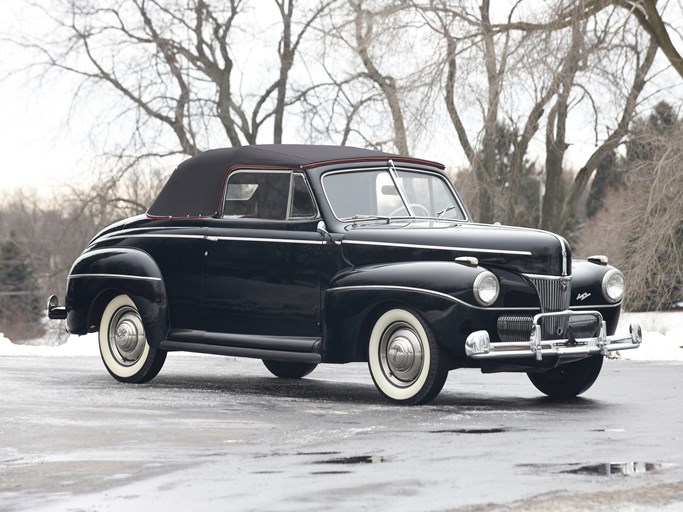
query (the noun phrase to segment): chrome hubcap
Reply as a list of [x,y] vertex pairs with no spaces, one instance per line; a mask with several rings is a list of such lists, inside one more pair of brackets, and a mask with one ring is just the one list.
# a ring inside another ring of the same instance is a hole
[[395,386],[406,387],[414,383],[422,370],[423,362],[423,351],[422,340],[415,330],[405,323],[398,322],[391,325],[384,333],[380,342],[380,362],[385,375]]
[[144,327],[137,311],[130,307],[126,306],[118,310],[113,317],[110,323],[109,330],[109,344],[112,354],[118,363],[124,366],[130,366],[136,363],[141,357],[145,347],[146,340],[144,332]]

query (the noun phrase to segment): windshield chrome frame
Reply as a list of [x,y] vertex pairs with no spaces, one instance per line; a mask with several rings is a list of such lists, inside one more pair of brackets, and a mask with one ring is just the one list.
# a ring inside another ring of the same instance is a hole
[[[406,209],[410,215],[406,216],[391,216],[388,220],[432,220],[440,222],[472,222],[469,214],[453,185],[449,179],[441,173],[430,170],[415,167],[395,166],[393,161],[389,160],[389,163],[385,166],[352,168],[326,172],[320,178],[321,187],[326,201],[332,213],[337,221],[344,223],[350,223],[359,221],[351,218],[339,218],[336,213],[329,199],[324,182],[326,177],[337,174],[384,170],[388,172],[397,189]],[[455,203],[459,208],[465,219],[438,218],[437,216],[415,216],[410,208],[401,186],[398,185],[397,181],[398,176],[393,174],[399,171],[403,171],[427,174],[437,177],[445,182],[455,199]],[[378,215],[378,220],[387,220],[385,216]]]
[[410,218],[416,218],[413,210],[405,192],[405,191],[400,183],[393,160],[390,159],[388,162],[388,168],[389,174],[399,194],[399,196],[403,202],[407,212],[408,212]]

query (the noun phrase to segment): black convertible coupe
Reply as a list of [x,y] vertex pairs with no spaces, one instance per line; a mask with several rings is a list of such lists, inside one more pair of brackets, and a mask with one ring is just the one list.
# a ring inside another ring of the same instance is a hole
[[378,390],[391,401],[409,404],[427,403],[441,391],[450,369],[477,368],[484,372],[525,372],[540,391],[554,397],[574,396],[587,390],[597,378],[607,352],[639,347],[641,326],[632,323],[629,336],[615,337],[624,287],[623,275],[601,255],[574,262],[567,242],[560,236],[539,230],[473,223],[439,163],[350,147],[290,145],[264,145],[207,151],[180,164],[146,214],[115,223],[98,234],[75,262],[68,278],[65,307],[53,295],[48,302],[48,318],[65,319],[68,332],[81,335],[98,330],[101,357],[109,373],[120,382],[146,383],[160,371],[169,350],[260,358],[274,375],[285,378],[303,378],[320,363],[366,362]]

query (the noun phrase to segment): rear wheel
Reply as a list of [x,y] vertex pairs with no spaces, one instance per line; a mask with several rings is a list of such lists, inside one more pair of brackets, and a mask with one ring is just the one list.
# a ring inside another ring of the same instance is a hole
[[132,383],[143,383],[149,381],[157,375],[165,362],[167,352],[150,346],[147,341],[141,317],[135,305],[128,295],[119,295],[111,300],[105,309],[100,322],[99,337],[99,344],[101,357],[105,366],[111,375],[118,381]]
[[296,379],[301,378],[309,374],[317,367],[317,363],[307,363],[289,362],[269,360],[262,360],[263,363],[272,374],[280,378],[289,379]]
[[380,316],[374,325],[370,337],[368,351],[368,363],[371,375],[376,386],[381,393],[390,400],[400,404],[414,405],[427,403],[437,396],[443,387],[448,373],[448,359],[438,345],[430,329],[413,313],[404,309],[392,309]]
[[529,379],[536,388],[548,396],[555,398],[565,398],[577,396],[588,390],[596,380],[600,372],[604,359],[602,355],[594,355],[587,358],[574,362],[565,364],[551,370],[540,373],[528,373]]

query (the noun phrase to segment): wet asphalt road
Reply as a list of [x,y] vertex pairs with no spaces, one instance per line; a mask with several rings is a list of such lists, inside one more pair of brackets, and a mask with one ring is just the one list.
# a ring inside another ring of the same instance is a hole
[[140,511],[211,510],[514,510],[683,510],[683,365],[607,361],[597,384],[580,399],[556,403],[542,397],[522,374],[483,375],[473,369],[452,371],[443,393],[429,406],[411,408],[388,405],[379,397],[364,365],[321,366],[304,381],[285,381],[272,378],[259,361],[172,353],[160,375],[148,385],[134,386],[115,383],[96,357],[0,357],[0,510]]

